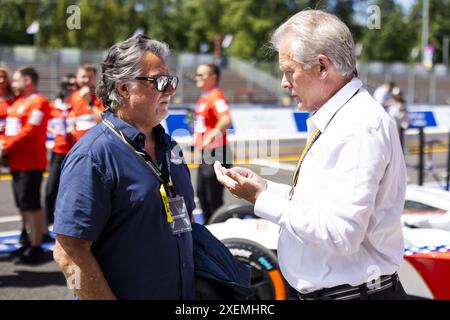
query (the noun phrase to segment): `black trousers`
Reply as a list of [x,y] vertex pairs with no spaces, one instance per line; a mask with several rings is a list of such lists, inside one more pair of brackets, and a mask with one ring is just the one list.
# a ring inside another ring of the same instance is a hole
[[62,163],[65,158],[65,155],[60,154],[52,152],[51,157],[49,172],[49,174],[46,186],[45,195],[45,210],[48,224],[53,224],[54,220],[55,203],[56,201],[60,180],[61,169]]
[[226,146],[210,150],[206,150],[202,152],[202,162],[198,169],[196,192],[203,214],[203,218],[204,224],[207,224],[210,218],[219,207],[223,205],[223,195],[224,187],[217,180],[213,166],[214,161],[219,161],[225,168],[231,168],[232,156],[231,150]]

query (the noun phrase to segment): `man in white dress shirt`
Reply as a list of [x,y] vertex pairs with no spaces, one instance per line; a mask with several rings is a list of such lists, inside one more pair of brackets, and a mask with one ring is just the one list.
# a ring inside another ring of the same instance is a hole
[[297,102],[300,110],[314,113],[307,121],[308,142],[301,156],[293,177],[292,186],[271,182],[260,177],[248,169],[242,168],[225,169],[216,162],[215,169],[218,180],[236,196],[255,204],[255,215],[278,224],[281,228],[278,245],[278,256],[282,273],[291,286],[297,290],[300,299],[404,299],[406,295],[396,273],[402,263],[403,251],[403,238],[400,217],[403,209],[406,185],[405,164],[395,124],[379,103],[373,99],[356,76],[356,61],[352,36],[346,25],[335,16],[318,10],[308,10],[297,13],[275,31],[271,41],[273,46],[279,53],[279,63],[283,76],[281,87],[288,89]]

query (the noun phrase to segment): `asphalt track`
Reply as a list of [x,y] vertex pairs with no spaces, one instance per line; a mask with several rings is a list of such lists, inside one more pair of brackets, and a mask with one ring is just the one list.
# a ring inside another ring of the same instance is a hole
[[[45,263],[35,266],[14,265],[7,255],[0,255],[0,300],[5,299],[72,299],[72,293],[66,288],[64,278],[55,264],[52,260],[51,252],[47,250]],[[275,159],[253,159],[241,162],[246,166],[265,177],[276,182],[289,183],[295,163],[296,154],[292,154]],[[20,219],[16,211],[13,200],[11,188],[11,182],[9,176],[1,175],[0,180],[0,244],[11,234],[17,234],[20,227]],[[442,184],[445,182],[446,154],[445,150],[433,153],[434,178],[430,169],[425,178],[426,183],[436,184],[436,179],[440,179]],[[411,155],[406,157],[409,183],[417,183],[417,172],[415,168],[417,164],[417,155]],[[236,199],[225,191],[225,206],[238,203],[245,204],[244,200]],[[190,165],[193,184],[195,187],[197,170],[195,165]]]

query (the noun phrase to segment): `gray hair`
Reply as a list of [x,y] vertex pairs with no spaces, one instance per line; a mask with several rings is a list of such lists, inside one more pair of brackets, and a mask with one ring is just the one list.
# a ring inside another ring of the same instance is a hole
[[305,10],[296,14],[276,29],[270,41],[274,50],[279,51],[280,46],[283,39],[290,37],[291,43],[291,48],[294,60],[304,65],[304,69],[308,69],[318,62],[317,58],[320,53],[328,57],[334,66],[342,76],[348,76],[356,72],[355,44],[351,33],[348,27],[336,16],[320,10]]
[[132,80],[136,77],[142,75],[141,62],[146,53],[150,52],[163,58],[169,54],[169,48],[167,44],[149,38],[143,35],[136,35],[124,41],[114,44],[108,51],[107,57],[102,64],[102,76],[96,87],[96,94],[101,99],[103,104],[111,109],[114,113],[123,102],[123,98],[117,90],[117,84]]

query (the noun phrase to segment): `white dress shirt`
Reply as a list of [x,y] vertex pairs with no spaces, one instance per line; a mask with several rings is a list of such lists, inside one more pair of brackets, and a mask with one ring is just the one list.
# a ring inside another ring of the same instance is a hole
[[403,256],[403,238],[400,218],[404,204],[406,184],[406,168],[396,126],[390,117],[362,86],[362,82],[354,77],[313,115],[307,120],[308,136],[317,128],[322,133],[306,155],[300,169],[298,181],[292,200],[287,200],[291,186],[268,181],[268,188],[259,195],[255,204],[255,215],[280,225],[281,231],[278,243],[278,254],[281,271],[292,287],[303,293],[344,284],[357,285],[375,280],[378,276],[392,274],[399,269]]

